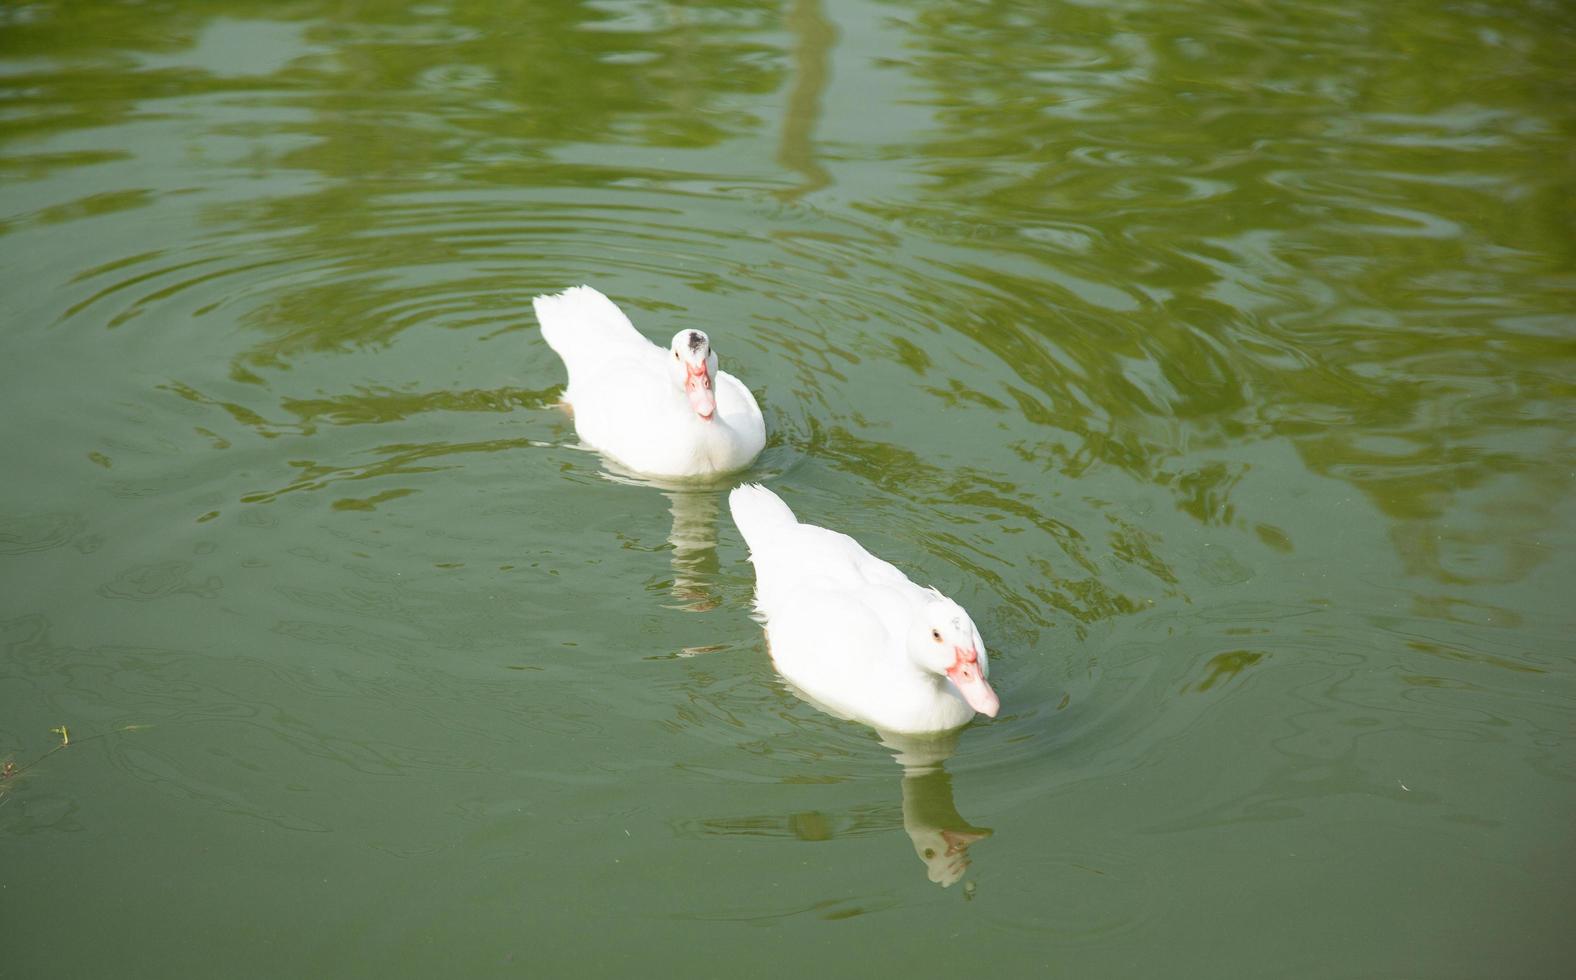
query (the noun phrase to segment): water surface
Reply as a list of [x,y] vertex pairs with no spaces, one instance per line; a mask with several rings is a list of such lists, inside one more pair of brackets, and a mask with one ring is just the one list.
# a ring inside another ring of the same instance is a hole
[[[105,3],[8,4],[0,18],[0,760],[5,976],[850,975],[1559,976],[1572,956],[1572,613],[1576,241],[1570,219],[1576,18],[1560,3],[1001,3],[875,2]],[[764,406],[772,439],[754,470],[806,519],[841,529],[969,607],[989,646],[1002,715],[943,740],[902,745],[817,712],[774,679],[750,605],[753,577],[717,487],[673,491],[626,478],[580,447],[557,401],[563,370],[536,334],[529,297],[582,281],[616,298],[652,338],[700,325]]]

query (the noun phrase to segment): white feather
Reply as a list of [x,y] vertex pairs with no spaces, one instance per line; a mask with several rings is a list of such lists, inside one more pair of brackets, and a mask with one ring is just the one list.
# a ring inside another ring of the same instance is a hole
[[915,584],[893,565],[875,556],[846,534],[799,522],[785,502],[760,485],[740,485],[729,494],[730,511],[749,548],[757,579],[756,606],[765,621],[769,648],[778,671],[801,695],[838,716],[855,719],[887,732],[934,732],[957,728],[971,720],[974,710],[945,675],[916,663],[910,648],[914,635],[925,636],[933,620],[940,629],[957,631],[953,642],[977,650],[981,672],[988,674],[986,651],[967,613],[940,593]]
[[751,392],[733,376],[718,370],[712,382],[716,410],[708,420],[697,415],[672,373],[671,352],[646,340],[612,300],[584,284],[554,295],[537,296],[532,302],[545,340],[563,361],[569,378],[563,399],[573,407],[576,428],[582,440],[636,473],[670,477],[702,477],[739,470],[749,465],[765,445],[764,419]]

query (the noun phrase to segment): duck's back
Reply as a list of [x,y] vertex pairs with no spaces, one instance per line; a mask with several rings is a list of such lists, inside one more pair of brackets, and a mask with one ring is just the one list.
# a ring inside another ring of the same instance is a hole
[[908,589],[868,583],[852,591],[821,580],[779,594],[765,611],[769,653],[779,673],[799,694],[836,716],[858,721],[888,732],[944,731],[966,723],[972,712],[961,699],[946,692],[941,677],[916,670],[904,651],[904,626],[911,611]]
[[894,589],[916,588],[897,568],[871,554],[849,535],[817,526],[800,523],[792,512],[774,493],[758,485],[743,485],[730,492],[730,510],[749,548],[757,576],[757,605],[766,617],[789,595],[811,589],[835,589],[855,596],[875,586]]

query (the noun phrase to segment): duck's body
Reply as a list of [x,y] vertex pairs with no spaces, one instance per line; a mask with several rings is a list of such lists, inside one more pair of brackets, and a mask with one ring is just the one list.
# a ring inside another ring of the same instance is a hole
[[876,557],[845,534],[802,523],[776,495],[760,486],[744,485],[730,492],[730,510],[748,545],[757,576],[756,606],[765,619],[769,648],[777,669],[794,688],[833,714],[862,722],[885,732],[918,733],[946,731],[966,724],[977,710],[994,716],[1000,703],[986,680],[988,665],[985,649],[966,611],[936,591],[916,585],[894,566]]
[[699,330],[680,331],[666,350],[644,338],[610,299],[588,286],[577,286],[559,294],[536,297],[532,302],[546,342],[561,357],[569,376],[563,399],[572,407],[577,432],[583,441],[636,473],[667,477],[704,477],[744,469],[764,448],[765,430],[761,412],[751,392],[733,376],[717,370],[708,336]]

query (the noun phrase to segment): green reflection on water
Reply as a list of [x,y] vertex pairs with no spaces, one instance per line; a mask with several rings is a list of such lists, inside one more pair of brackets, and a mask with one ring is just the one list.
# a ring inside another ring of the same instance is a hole
[[[22,975],[405,975],[676,970],[1153,973],[1415,974],[1554,975],[1568,958],[1572,546],[1571,133],[1576,130],[1576,22],[1555,3],[1150,4],[861,2],[225,3],[24,3],[0,8],[0,460],[0,760],[43,760],[0,794],[11,964]],[[967,604],[984,631],[1005,710],[926,763],[801,703],[775,682],[750,610],[751,574],[714,488],[653,488],[604,469],[554,405],[563,375],[530,321],[529,296],[585,280],[616,298],[652,337],[700,324],[766,408],[772,439],[756,470],[808,519],[841,529]],[[60,724],[83,734],[149,728],[51,751]]]

